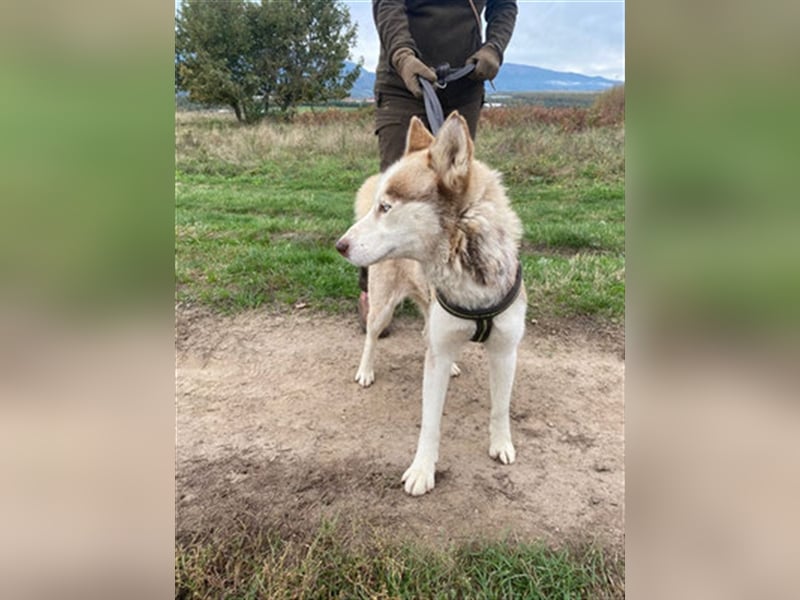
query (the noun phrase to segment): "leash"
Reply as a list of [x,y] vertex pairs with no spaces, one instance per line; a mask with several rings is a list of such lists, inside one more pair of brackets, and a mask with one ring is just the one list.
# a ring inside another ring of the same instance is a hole
[[492,307],[485,309],[466,309],[450,303],[446,300],[439,290],[435,290],[435,297],[444,310],[456,317],[475,321],[476,329],[470,341],[482,343],[488,339],[492,331],[493,319],[507,309],[516,299],[520,291],[522,282],[522,270],[521,263],[518,263],[516,276],[514,284],[505,297]]
[[442,107],[437,95],[435,88],[442,89],[446,88],[448,83],[459,79],[471,73],[475,68],[475,63],[469,63],[458,69],[452,69],[448,63],[445,63],[436,68],[437,81],[433,83],[419,76],[418,76],[423,92],[423,97],[428,121],[432,134],[436,134],[444,122],[444,116]]

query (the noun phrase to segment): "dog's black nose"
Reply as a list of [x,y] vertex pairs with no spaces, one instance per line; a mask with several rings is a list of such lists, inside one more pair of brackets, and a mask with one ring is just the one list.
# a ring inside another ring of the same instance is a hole
[[338,252],[343,256],[347,256],[349,249],[349,243],[346,239],[342,238],[337,241],[335,246]]

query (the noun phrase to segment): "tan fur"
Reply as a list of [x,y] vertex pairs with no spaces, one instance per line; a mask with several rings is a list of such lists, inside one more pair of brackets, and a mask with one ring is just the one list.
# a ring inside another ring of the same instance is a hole
[[466,126],[466,121],[461,116],[457,117],[463,122],[464,127],[454,126],[442,127],[440,133],[430,145],[430,165],[440,175],[440,188],[446,189],[454,197],[458,197],[465,192],[469,181],[470,169],[472,165],[474,147]]
[[410,123],[409,130],[407,136],[405,154],[429,147],[435,138],[424,125],[420,119],[413,117]]

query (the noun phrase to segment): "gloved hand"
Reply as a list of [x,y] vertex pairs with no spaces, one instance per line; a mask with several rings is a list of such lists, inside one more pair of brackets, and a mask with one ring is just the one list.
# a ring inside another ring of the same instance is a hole
[[475,70],[470,74],[470,78],[478,80],[493,80],[497,74],[499,70],[501,58],[498,51],[492,45],[486,44],[467,59],[467,63],[475,63]]
[[419,82],[416,76],[420,76],[432,82],[436,80],[436,72],[418,59],[410,48],[400,48],[393,53],[391,61],[392,65],[403,80],[404,84],[411,93],[418,98],[422,96],[422,90]]

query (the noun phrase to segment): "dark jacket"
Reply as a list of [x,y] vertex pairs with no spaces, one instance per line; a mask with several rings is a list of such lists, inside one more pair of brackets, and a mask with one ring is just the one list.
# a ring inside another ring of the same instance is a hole
[[434,68],[443,63],[448,63],[455,68],[463,66],[468,58],[485,43],[492,45],[498,52],[502,61],[503,54],[510,40],[516,22],[517,8],[516,0],[472,0],[479,15],[485,8],[486,38],[482,43],[482,33],[469,0],[373,0],[373,15],[382,46],[376,76],[376,91],[406,90],[403,81],[390,65],[390,57],[398,48],[409,47],[425,63]]

